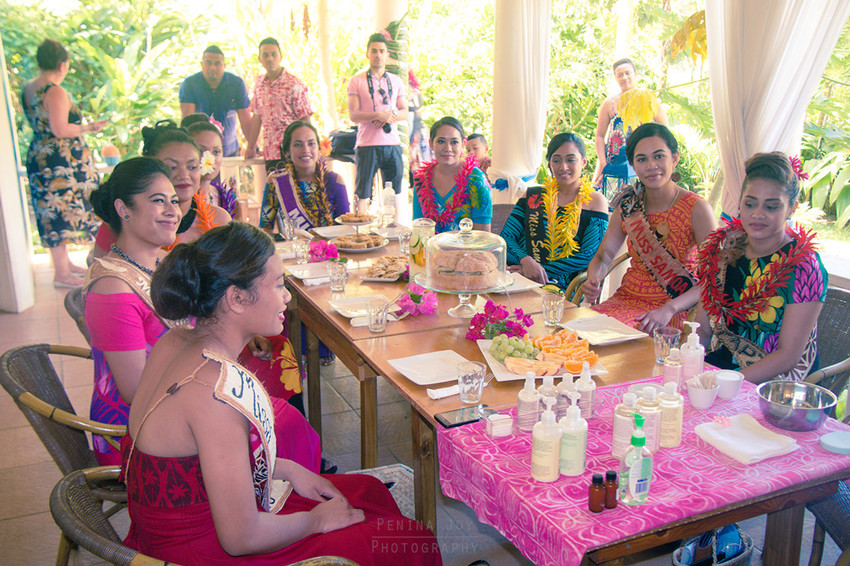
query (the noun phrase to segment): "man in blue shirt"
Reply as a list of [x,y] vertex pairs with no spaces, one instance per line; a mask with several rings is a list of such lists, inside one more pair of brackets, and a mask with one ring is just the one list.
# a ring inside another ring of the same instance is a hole
[[181,85],[179,91],[179,98],[182,117],[197,112],[202,112],[212,117],[223,125],[223,148],[224,156],[234,156],[239,154],[239,147],[236,129],[237,116],[243,133],[246,137],[250,129],[251,117],[249,107],[250,101],[244,81],[240,77],[225,71],[224,55],[219,47],[212,45],[203,52],[200,72],[186,78]]

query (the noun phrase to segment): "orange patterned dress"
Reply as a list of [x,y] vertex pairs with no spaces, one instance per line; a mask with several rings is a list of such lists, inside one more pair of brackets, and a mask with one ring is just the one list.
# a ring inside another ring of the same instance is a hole
[[[640,258],[631,241],[627,239],[628,243],[628,252],[631,257],[631,263],[614,295],[602,303],[591,307],[596,311],[613,317],[631,326],[637,327],[636,317],[663,306],[671,298],[655,280]],[[665,248],[689,271],[695,272],[697,244],[694,237],[691,218],[694,205],[701,197],[689,191],[666,212],[646,214],[651,230],[656,230],[657,226],[663,222],[669,226],[669,234],[661,241]],[[684,311],[675,315],[668,325],[681,329],[688,313]]]

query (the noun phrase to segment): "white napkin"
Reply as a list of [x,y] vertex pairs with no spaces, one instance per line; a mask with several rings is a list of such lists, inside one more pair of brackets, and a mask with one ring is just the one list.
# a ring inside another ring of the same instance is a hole
[[278,254],[282,260],[294,259],[297,255],[293,252],[278,252]]
[[318,277],[320,278],[303,279],[302,282],[305,286],[316,286],[331,282],[329,277]]
[[789,453],[799,448],[795,439],[769,430],[760,424],[750,414],[739,414],[729,418],[730,423],[728,427],[723,427],[719,422],[706,422],[695,427],[695,431],[698,436],[718,450],[731,457],[742,464],[753,464],[765,459]]
[[438,400],[447,397],[460,394],[459,385],[456,384],[451,386],[433,389],[427,387],[426,392],[429,398],[433,400]]

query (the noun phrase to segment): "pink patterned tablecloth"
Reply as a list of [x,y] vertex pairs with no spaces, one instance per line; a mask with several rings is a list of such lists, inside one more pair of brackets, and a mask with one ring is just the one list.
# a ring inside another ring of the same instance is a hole
[[[618,469],[619,462],[611,455],[612,417],[614,408],[632,382],[597,389],[596,416],[589,420],[587,469],[579,478],[562,476],[553,483],[536,482],[530,475],[531,433],[492,438],[486,434],[484,422],[449,429],[437,427],[440,484],[444,494],[467,504],[477,513],[479,520],[496,528],[528,558],[539,564],[563,566],[580,564],[586,550],[662,526],[669,523],[843,470],[850,472],[850,456],[840,456],[821,449],[818,440],[823,433],[850,428],[830,418],[819,431],[799,433],[780,430],[766,423],[759,410],[755,386],[745,381],[739,396],[731,400],[718,400],[709,410],[699,411],[689,405],[686,393],[682,443],[676,448],[660,450],[654,457],[654,470],[648,502],[641,506],[622,505],[595,515],[587,509],[588,487],[592,474]],[[701,440],[694,432],[694,427],[717,416],[729,416],[748,412],[767,428],[796,439],[801,448],[791,453],[750,465],[742,465]],[[660,377],[644,381],[660,382]]]

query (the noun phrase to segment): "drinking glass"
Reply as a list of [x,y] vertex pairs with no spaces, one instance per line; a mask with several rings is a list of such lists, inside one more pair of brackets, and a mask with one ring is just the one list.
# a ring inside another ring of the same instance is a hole
[[330,262],[327,268],[330,281],[330,287],[332,292],[343,292],[348,278],[348,272],[346,264],[341,262]]
[[291,218],[287,215],[284,215],[282,221],[282,228],[283,232],[282,234],[286,241],[292,241],[294,237],[294,232],[295,228]]
[[296,264],[304,264],[308,263],[309,251],[309,241],[300,239],[295,239],[293,242],[293,250],[295,254]]
[[401,255],[408,255],[410,252],[410,243],[412,234],[411,231],[404,229],[400,229],[398,233],[398,238]]
[[678,348],[681,335],[681,330],[670,327],[656,328],[653,332],[656,362],[658,364],[663,364],[668,355],[671,348]]
[[547,293],[542,296],[542,309],[544,324],[554,326],[560,323],[563,316],[565,303],[565,299],[563,295],[554,293]]
[[482,363],[478,362],[462,362],[457,365],[458,375],[458,382],[460,394],[460,398],[463,403],[468,403],[472,404],[481,402],[483,384],[484,382],[486,366]]
[[379,298],[377,297],[368,300],[367,307],[368,327],[371,332],[383,332],[386,328],[387,320],[387,316],[389,305],[388,301],[384,297]]

